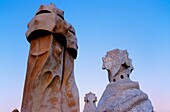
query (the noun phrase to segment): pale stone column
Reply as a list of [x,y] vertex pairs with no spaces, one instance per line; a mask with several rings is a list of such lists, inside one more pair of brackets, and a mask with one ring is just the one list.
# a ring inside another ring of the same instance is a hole
[[78,89],[75,82],[74,73],[74,60],[77,55],[77,49],[78,49],[76,36],[75,35],[75,31],[72,25],[68,23],[64,20],[64,11],[57,9],[53,3],[49,5],[41,5],[41,6],[33,19],[29,22],[28,26],[28,30],[26,33],[27,40],[30,42],[30,53],[29,51],[27,70],[25,83],[24,90],[21,112],[79,112],[79,98]]

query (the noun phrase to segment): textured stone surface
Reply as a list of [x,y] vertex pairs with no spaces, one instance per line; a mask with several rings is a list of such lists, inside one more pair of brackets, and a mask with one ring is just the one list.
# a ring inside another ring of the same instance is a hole
[[41,5],[41,6],[36,14],[33,19],[29,22],[28,27],[26,34],[27,39],[30,43],[30,49],[28,59],[26,78],[25,82],[23,98],[22,103],[21,112],[79,112],[79,98],[78,89],[75,82],[74,73],[74,60],[77,55],[77,49],[78,49],[76,36],[75,35],[75,31],[72,25],[68,23],[64,20],[64,12],[56,8],[54,4],[48,5]]
[[107,86],[99,102],[97,107],[96,112],[152,112],[153,110],[152,104],[148,98],[147,94],[144,93],[140,90],[138,82],[134,82],[130,80],[129,75],[130,77],[130,74],[134,68],[132,64],[132,61],[129,57],[128,59],[128,54],[126,50],[122,50],[117,49],[110,51],[109,51],[105,57],[103,57],[103,69],[106,69],[108,72],[108,77],[110,82]]
[[83,112],[95,112],[96,108],[96,105],[97,97],[95,96],[96,95],[91,92],[90,92],[86,94],[84,98],[85,104]]

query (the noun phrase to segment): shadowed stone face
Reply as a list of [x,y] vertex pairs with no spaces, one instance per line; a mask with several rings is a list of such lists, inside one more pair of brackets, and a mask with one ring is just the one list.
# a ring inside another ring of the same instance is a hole
[[54,4],[48,5],[41,5],[39,9],[34,17],[28,25],[28,29],[26,33],[27,40],[30,42],[30,50],[28,60],[27,71],[24,90],[21,112],[79,112],[79,98],[78,89],[75,82],[74,75],[74,59],[76,59],[78,46],[77,45],[77,39],[75,35],[75,31],[72,25],[68,23],[64,20],[64,12],[56,8]]

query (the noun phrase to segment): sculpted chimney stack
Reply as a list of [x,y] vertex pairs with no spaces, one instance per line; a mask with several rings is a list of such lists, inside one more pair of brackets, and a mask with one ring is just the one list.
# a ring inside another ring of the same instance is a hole
[[75,31],[72,25],[68,23],[64,20],[64,11],[60,10],[61,9],[56,8],[54,4],[48,5],[41,5],[39,9],[33,18],[28,24],[28,29],[26,33],[27,40],[30,44],[30,49],[28,59],[26,78],[25,83],[22,103],[21,112],[79,112],[79,97],[77,85],[76,86],[74,75],[74,59],[76,59],[78,46],[77,45],[77,40]]

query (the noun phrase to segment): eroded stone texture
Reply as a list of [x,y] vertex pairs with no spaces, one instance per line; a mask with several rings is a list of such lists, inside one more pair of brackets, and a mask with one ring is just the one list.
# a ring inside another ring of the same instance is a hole
[[91,92],[90,92],[86,94],[84,98],[85,104],[83,112],[95,112],[96,108],[96,105],[97,97],[95,96],[96,95]]
[[129,57],[128,59],[128,54],[126,50],[122,50],[116,49],[115,50],[109,51],[103,59],[103,69],[106,69],[108,72],[108,77],[110,82],[107,86],[98,104],[96,112],[152,112],[153,110],[152,104],[148,98],[147,94],[144,93],[140,90],[138,82],[134,82],[130,80],[129,76],[130,74],[134,68],[132,64],[132,61]]
[[77,45],[77,40],[73,26],[64,20],[64,12],[56,8],[54,4],[48,5],[41,5],[38,11],[32,20],[29,22],[28,27],[26,34],[27,39],[30,43],[30,48],[28,60],[27,70],[25,83],[24,90],[21,112],[79,112],[79,98],[78,89],[75,82],[74,73],[74,59],[76,59],[78,46]]

